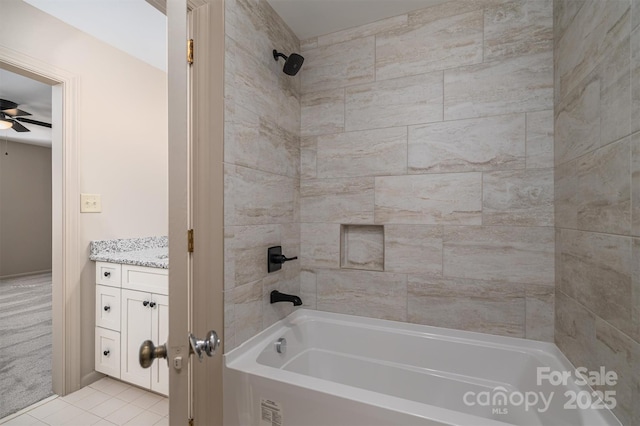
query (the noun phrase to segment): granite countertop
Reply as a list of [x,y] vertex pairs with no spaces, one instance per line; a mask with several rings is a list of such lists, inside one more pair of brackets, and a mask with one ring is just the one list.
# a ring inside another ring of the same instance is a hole
[[96,240],[90,242],[90,260],[150,267],[168,269],[169,265],[168,250],[168,237],[162,236],[160,237],[153,237],[107,240]]

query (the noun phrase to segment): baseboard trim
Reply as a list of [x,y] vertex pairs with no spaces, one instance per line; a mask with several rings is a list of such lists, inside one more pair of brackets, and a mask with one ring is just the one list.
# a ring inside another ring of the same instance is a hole
[[50,268],[49,270],[45,270],[29,272],[17,274],[10,275],[0,276],[0,279],[6,279],[17,278],[32,275],[47,273],[51,273],[52,271]]
[[81,387],[85,387],[99,380],[104,377],[106,376],[102,374],[95,371],[93,371],[88,374],[84,375],[81,380]]

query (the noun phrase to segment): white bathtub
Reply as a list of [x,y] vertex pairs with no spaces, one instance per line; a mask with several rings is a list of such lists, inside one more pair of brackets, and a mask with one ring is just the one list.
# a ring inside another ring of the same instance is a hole
[[[569,392],[580,396],[579,405],[588,406],[592,390],[586,386],[578,386],[573,375],[566,386],[554,385],[544,378],[538,383],[538,367],[549,367],[548,371],[574,373],[574,368],[554,344],[432,327],[306,310],[299,310],[225,355],[224,382],[224,421],[226,426],[308,426],[471,425],[621,425],[607,408],[565,408],[565,403],[571,403]],[[287,343],[285,354],[277,353],[274,343],[284,337]],[[595,407],[602,405],[593,397]]]

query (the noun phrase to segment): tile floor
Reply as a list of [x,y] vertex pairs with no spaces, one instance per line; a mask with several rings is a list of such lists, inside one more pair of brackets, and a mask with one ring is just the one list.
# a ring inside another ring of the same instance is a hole
[[55,396],[33,405],[15,414],[0,420],[0,425],[5,426],[87,426],[92,425],[101,426],[124,425],[138,426],[169,425],[168,414],[168,399],[164,397],[107,377],[64,397]]

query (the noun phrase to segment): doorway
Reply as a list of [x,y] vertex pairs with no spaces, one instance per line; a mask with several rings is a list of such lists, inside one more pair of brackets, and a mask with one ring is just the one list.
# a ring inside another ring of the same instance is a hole
[[[56,76],[52,70],[40,69],[28,60],[23,60],[7,50],[0,48],[0,71],[9,85],[1,92],[9,98],[18,96],[10,90],[16,84],[29,81],[40,93],[49,92],[48,106],[43,106],[30,99],[34,118],[54,125],[48,132],[29,123],[23,122],[33,135],[26,138],[3,136],[2,153],[4,179],[3,188],[12,190],[3,207],[4,219],[17,220],[17,215],[22,215],[27,227],[8,223],[12,231],[2,233],[3,244],[8,242],[7,255],[3,257],[3,298],[12,308],[2,311],[11,318],[3,322],[12,336],[3,339],[2,362],[11,372],[3,372],[3,383],[9,386],[8,392],[3,391],[3,396],[10,394],[13,398],[4,398],[1,417],[54,393],[61,393],[74,388],[73,368],[69,369],[66,364],[74,359],[74,339],[69,340],[70,332],[65,329],[65,321],[73,318],[74,298],[70,300],[69,309],[64,309],[64,300],[70,292],[64,280],[73,276],[64,255],[74,253],[78,248],[65,234],[75,235],[62,217],[73,218],[73,213],[69,210],[70,200],[64,200],[63,188],[74,187],[76,180],[72,179],[63,187],[63,175],[75,170],[76,165],[71,161],[63,168],[63,158],[72,152],[74,144],[72,132],[63,138],[63,94],[73,94],[70,76]],[[38,240],[36,245],[29,244],[32,239]],[[21,256],[29,256],[26,262]],[[38,210],[45,210],[40,216]]]

